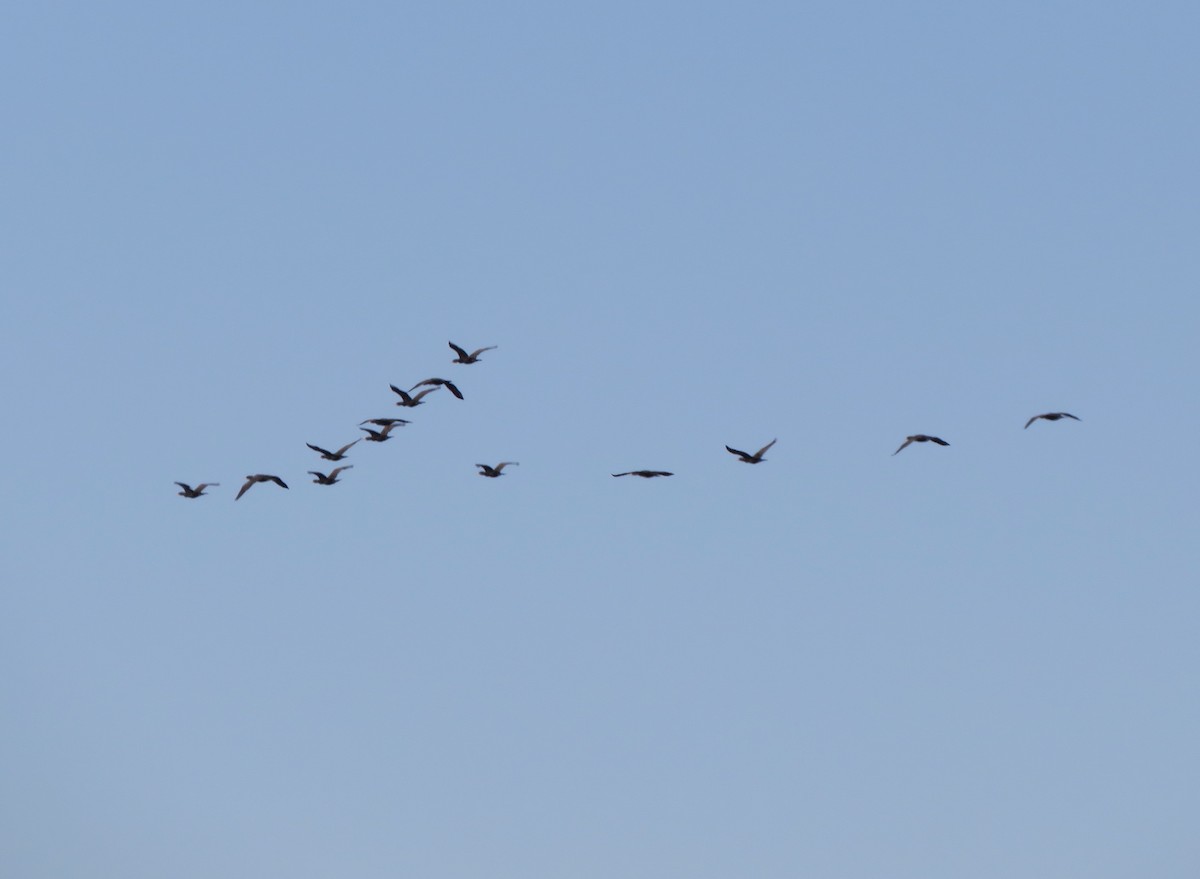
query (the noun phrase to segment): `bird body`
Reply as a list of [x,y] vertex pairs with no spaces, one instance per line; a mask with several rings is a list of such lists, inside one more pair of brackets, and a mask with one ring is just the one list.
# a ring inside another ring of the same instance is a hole
[[363,438],[359,438],[345,445],[333,453],[310,443],[306,443],[307,447],[319,453],[322,459],[333,461],[339,461],[343,459],[350,448]]
[[643,470],[635,470],[611,475],[617,477],[632,475],[638,476],[643,478],[666,477],[675,475],[671,472],[665,471]]
[[481,468],[478,475],[486,477],[495,478],[503,475],[502,470],[507,466],[517,466],[520,462],[501,462],[494,467],[484,464],[475,464],[475,466]]
[[1034,416],[1027,421],[1025,428],[1026,429],[1037,420],[1057,421],[1063,418],[1069,418],[1078,421],[1082,420],[1071,414],[1064,412],[1058,412],[1054,413],[1047,413]]
[[449,346],[459,355],[451,362],[463,364],[472,364],[479,361],[479,355],[485,351],[494,349],[498,346],[490,346],[477,349],[469,354],[462,348],[454,344],[453,342],[449,342]]
[[188,498],[197,498],[205,495],[204,489],[211,486],[219,486],[219,483],[201,483],[193,488],[185,483],[179,482],[175,482],[182,490],[176,494]]
[[920,434],[907,436],[905,442],[893,453],[893,457],[913,442],[931,442],[943,446],[949,446],[949,443],[938,437]]
[[751,464],[755,464],[760,463],[765,460],[763,456],[767,450],[771,448],[778,440],[774,439],[752,455],[740,450],[735,449],[726,445],[726,450],[733,454],[738,456],[740,461]]
[[239,491],[235,498],[235,502],[255,484],[262,482],[273,482],[283,488],[288,489],[286,483],[279,477],[275,475],[265,474],[255,474],[246,476],[246,481]]
[[311,475],[318,477],[312,481],[316,484],[327,485],[332,485],[338,482],[338,475],[345,470],[352,469],[354,465],[345,465],[333,469],[328,475],[315,471],[306,471]]

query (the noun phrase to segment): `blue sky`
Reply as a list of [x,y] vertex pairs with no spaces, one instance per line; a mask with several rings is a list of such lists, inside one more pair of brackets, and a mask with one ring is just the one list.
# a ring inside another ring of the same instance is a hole
[[[779,877],[1183,876],[1195,873],[1198,756],[1195,465],[1197,354],[1197,9],[1184,3],[510,4],[62,4],[7,9],[0,18],[3,135],[0,354],[7,382],[0,757],[0,869],[20,877]],[[304,444],[339,447],[379,416],[412,417],[390,443],[355,445],[337,487],[312,486],[304,471],[327,468]],[[456,380],[466,400],[435,392],[420,409],[397,410],[390,390],[436,375]],[[473,366],[453,365],[447,343],[500,346]],[[722,446],[755,449],[778,436],[765,464],[741,465]],[[232,502],[245,474],[279,473],[292,488],[261,485]],[[173,481],[222,483],[199,501],[178,498]],[[519,460],[500,480],[478,479],[474,463]],[[1083,419],[1021,427],[1030,415],[1064,409]],[[611,479],[637,467],[675,471],[671,480]],[[949,440],[891,454],[908,433]]]

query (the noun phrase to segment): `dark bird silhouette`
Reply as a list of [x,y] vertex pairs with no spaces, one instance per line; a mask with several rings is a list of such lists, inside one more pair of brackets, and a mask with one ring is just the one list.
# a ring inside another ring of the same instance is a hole
[[462,348],[456,345],[452,342],[448,342],[449,346],[457,353],[458,357],[451,362],[465,364],[472,364],[479,361],[479,355],[485,351],[497,348],[499,346],[490,346],[477,349],[469,354]]
[[382,427],[395,426],[397,425],[402,426],[412,423],[406,419],[392,418],[376,418],[372,419],[366,419],[359,424],[371,424]]
[[765,460],[763,456],[767,450],[771,448],[778,440],[774,439],[752,455],[740,450],[735,449],[726,445],[725,448],[731,453],[738,456],[741,461],[746,463],[753,464],[760,463]]
[[338,474],[349,469],[353,469],[353,465],[345,465],[333,469],[328,475],[315,471],[306,471],[311,475],[318,477],[312,481],[316,484],[327,485],[332,485],[338,482]]
[[189,498],[197,498],[205,495],[204,489],[211,486],[219,486],[219,483],[202,483],[193,488],[187,484],[180,482],[175,482],[182,490],[176,494]]
[[439,389],[436,387],[430,388],[415,395],[411,395],[407,392],[398,388],[394,385],[389,385],[392,391],[401,397],[400,401],[396,403],[397,406],[414,407],[422,404],[423,400],[422,398]]
[[905,441],[892,455],[896,455],[910,444],[914,442],[932,442],[942,446],[949,446],[950,444],[942,439],[932,436],[920,434],[906,437]]
[[1059,412],[1055,413],[1047,413],[1034,416],[1027,421],[1025,428],[1026,429],[1037,420],[1042,419],[1049,421],[1056,421],[1065,418],[1069,418],[1078,421],[1082,420],[1071,414],[1064,412]]
[[456,397],[461,400],[464,399],[462,394],[456,386],[451,381],[440,378],[430,378],[418,383],[409,389],[410,392],[416,388],[426,385],[440,386],[444,386]]
[[333,461],[339,461],[343,459],[350,448],[363,438],[359,438],[345,445],[336,451],[332,452],[309,443],[305,443],[307,447],[319,453],[322,459]]
[[485,464],[476,464],[475,466],[481,468],[479,475],[481,476],[495,478],[503,475],[502,470],[507,466],[517,466],[520,462],[502,462],[493,467]]
[[283,488],[288,489],[287,484],[278,476],[266,474],[256,474],[246,476],[247,480],[241,488],[235,498],[237,500],[251,488],[254,484],[262,482],[273,482]]
[[364,437],[367,441],[378,442],[383,442],[390,439],[389,433],[396,427],[402,425],[392,424],[384,426],[380,432],[370,428],[360,427],[360,430],[367,432],[368,436]]
[[672,472],[665,471],[643,470],[635,470],[611,475],[617,477],[632,475],[638,476],[643,478],[666,477],[674,475]]

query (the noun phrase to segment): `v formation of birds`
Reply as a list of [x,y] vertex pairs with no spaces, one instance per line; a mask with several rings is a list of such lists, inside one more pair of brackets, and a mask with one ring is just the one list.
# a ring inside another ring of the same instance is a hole
[[[384,442],[390,439],[392,431],[411,422],[401,418],[373,418],[360,422],[359,429],[367,434],[332,451],[307,442],[307,447],[318,454],[323,461],[340,462],[346,458],[350,449],[360,441]],[[435,377],[420,381],[406,391],[394,385],[388,386],[400,398],[395,405],[408,408],[422,405],[426,396],[444,388],[461,401],[465,397],[451,380]],[[284,489],[290,488],[277,474],[248,474],[234,499],[239,500],[254,484],[270,482]],[[726,445],[725,449],[743,463],[758,464],[766,461],[765,454],[778,440],[773,439],[752,454]],[[338,483],[340,475],[355,465],[345,464],[334,468],[327,473],[320,471],[307,471],[314,484],[329,486]],[[487,346],[469,352],[452,342],[448,345],[457,355],[453,363],[466,365],[478,363],[483,352],[493,350],[498,346]],[[192,500],[206,495],[206,488],[221,486],[216,482],[202,482],[194,486],[183,482],[174,482],[180,488],[179,495]],[[911,444],[928,442],[941,446],[950,446],[949,442],[939,437],[923,434],[908,435],[892,455],[898,454]],[[477,463],[478,475],[490,478],[503,476],[505,467],[518,466],[519,462],[503,461],[493,465]],[[645,479],[674,476],[672,471],[641,469],[610,474],[614,477],[637,476]],[[1065,412],[1050,412],[1032,416],[1025,424],[1026,430],[1038,419],[1052,422],[1066,418],[1081,421],[1075,415]],[[425,388],[414,394],[418,388]]]

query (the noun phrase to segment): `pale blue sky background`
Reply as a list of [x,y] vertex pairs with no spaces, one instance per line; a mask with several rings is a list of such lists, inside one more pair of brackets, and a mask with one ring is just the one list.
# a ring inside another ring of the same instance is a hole
[[[225,879],[821,876],[827,879],[1194,876],[1200,859],[1196,497],[1200,61],[1195,3],[667,3],[27,4],[0,14],[2,357],[6,386],[0,769],[0,873],[6,876]],[[303,474],[322,463],[305,446],[349,443],[361,419],[409,413],[414,422],[386,445],[356,445],[342,484],[317,488]],[[458,381],[466,401],[438,392],[419,410],[397,410],[389,388],[435,375]],[[500,347],[475,366],[453,365],[446,341]],[[778,436],[767,463],[748,468],[721,447],[757,448]],[[243,476],[278,472],[293,487],[258,486],[234,504]],[[937,433],[952,445],[891,451],[912,432]],[[223,483],[197,502],[177,497],[172,481]],[[521,461],[499,481],[477,478],[474,462]],[[670,480],[611,479],[632,467],[675,470]],[[1028,416],[1057,409],[1084,419],[1021,428]]]

